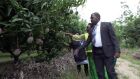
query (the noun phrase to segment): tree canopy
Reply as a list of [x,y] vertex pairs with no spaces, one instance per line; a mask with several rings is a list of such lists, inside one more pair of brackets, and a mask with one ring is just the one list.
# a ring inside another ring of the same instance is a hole
[[[85,31],[86,21],[82,20],[80,20],[80,18],[78,14],[78,11],[73,11],[72,7],[73,8],[76,8],[81,5],[85,3],[85,0],[1,0],[0,3],[0,29],[3,31],[0,33],[1,37],[1,49],[5,50],[12,53],[14,50],[19,49],[22,51],[31,49],[33,47],[34,51],[37,47],[38,50],[44,50],[44,53],[47,52],[47,55],[55,56],[59,54],[66,46],[68,46],[70,39],[69,37],[65,35],[65,32],[69,32],[74,33],[72,32],[82,33]],[[30,39],[30,43],[29,45],[29,41]],[[8,41],[10,42],[5,42]]]
[[138,4],[137,8],[138,6],[137,11],[137,13],[134,13],[130,10],[128,5],[124,2],[122,2],[122,9],[124,9],[124,11],[122,15],[118,20],[114,21],[114,23],[116,30],[117,35],[121,43],[124,47],[140,47],[140,34],[139,36],[140,32],[140,13],[139,15],[140,9]]

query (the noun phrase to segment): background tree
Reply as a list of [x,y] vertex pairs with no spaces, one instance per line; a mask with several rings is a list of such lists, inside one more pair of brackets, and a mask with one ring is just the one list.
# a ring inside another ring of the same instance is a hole
[[128,5],[124,2],[120,3],[122,4],[122,8],[124,11],[122,15],[118,20],[114,21],[115,27],[117,32],[117,36],[118,36],[121,43],[124,47],[138,47],[140,46],[139,42],[140,44],[140,34],[139,36],[140,30],[140,22],[139,24],[140,20],[140,14],[138,13],[140,9],[138,8],[137,12],[136,14],[132,13],[132,11],[130,10]]

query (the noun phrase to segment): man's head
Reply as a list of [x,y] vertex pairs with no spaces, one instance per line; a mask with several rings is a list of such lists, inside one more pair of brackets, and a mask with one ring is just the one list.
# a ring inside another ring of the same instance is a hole
[[97,12],[93,12],[95,13],[92,13],[90,18],[91,20],[92,25],[96,25],[100,20],[100,14]]

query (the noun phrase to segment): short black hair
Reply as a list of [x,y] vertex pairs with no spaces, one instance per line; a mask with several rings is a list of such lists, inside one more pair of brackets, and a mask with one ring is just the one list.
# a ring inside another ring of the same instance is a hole
[[92,13],[97,17],[98,17],[99,20],[100,18],[100,14],[97,12]]

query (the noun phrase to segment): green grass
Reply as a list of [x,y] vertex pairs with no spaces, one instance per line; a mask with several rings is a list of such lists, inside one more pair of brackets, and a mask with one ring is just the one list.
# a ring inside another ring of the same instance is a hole
[[134,59],[132,55],[126,54],[122,56],[122,58],[127,60],[133,63],[134,64],[140,65],[140,60],[136,59]]
[[135,48],[133,49],[127,49],[127,51],[122,51],[121,56],[121,58],[125,59],[133,63],[134,64],[140,65],[140,60],[133,58],[133,54],[139,51],[140,53],[140,50]]
[[[12,59],[10,53],[1,53],[0,51],[0,63],[5,62],[13,61],[13,57]],[[26,52],[22,54],[21,54],[19,58],[20,59],[25,59],[29,57],[27,53]],[[30,56],[33,57],[34,57],[38,55],[37,52],[33,52],[33,54],[32,52]]]
[[[129,61],[135,65],[139,66],[138,67],[134,67],[139,71],[140,71],[140,60],[133,58],[132,54],[133,54],[139,51],[140,53],[140,50],[136,48],[132,48],[134,49],[126,49],[124,52],[123,50],[121,54],[121,58],[122,58]],[[66,72],[65,76],[62,77],[62,79],[88,79],[90,78],[86,78],[85,76],[82,76],[85,74],[79,75],[77,75],[76,71],[70,71]],[[127,76],[121,75],[122,79],[129,79]],[[89,50],[89,52],[90,52],[90,51]]]
[[68,72],[64,74],[61,79],[75,79],[76,74],[75,76],[75,74],[71,72]]
[[137,71],[140,71],[140,60],[134,58],[133,55],[134,53],[139,52],[140,52],[140,50],[136,48],[132,48],[134,49],[127,49],[127,51],[122,51],[121,58],[122,58],[129,61],[134,65],[136,65],[135,68],[139,70]]
[[[74,68],[71,70],[65,71],[67,72],[63,74],[61,78],[62,79],[89,79],[89,76],[86,76],[84,72],[83,67],[82,68],[82,69],[80,73],[78,74],[75,68]],[[76,66],[75,65],[75,67],[76,67]]]
[[10,55],[10,53],[4,53],[0,52],[0,58],[3,58],[11,56]]

